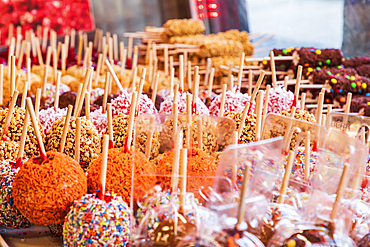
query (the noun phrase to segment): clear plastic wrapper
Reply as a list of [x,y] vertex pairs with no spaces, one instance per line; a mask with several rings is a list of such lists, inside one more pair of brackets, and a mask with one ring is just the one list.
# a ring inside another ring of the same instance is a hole
[[[173,246],[187,233],[201,227],[202,218],[212,213],[202,206],[208,199],[201,191],[205,188],[212,187],[216,174],[219,156],[225,147],[231,144],[232,138],[232,133],[235,128],[235,124],[231,119],[223,117],[193,116],[179,115],[175,118],[173,115],[153,114],[143,114],[136,118],[134,144],[134,152],[143,152],[156,167],[155,173],[147,174],[142,174],[133,167],[132,178],[132,195],[131,198],[133,215],[134,219],[132,228],[135,235],[134,243],[140,243],[140,246],[161,246],[168,243],[162,242],[168,237],[172,241],[169,246]],[[177,125],[177,133],[182,132],[181,148],[187,148],[186,202],[187,208],[184,212],[181,206],[180,208],[177,183],[185,177],[173,171],[174,165],[175,149],[174,121]],[[167,232],[165,238],[159,227],[165,228],[169,227],[173,230],[178,228],[183,228],[187,231],[183,233]],[[142,181],[154,181],[150,186],[151,190],[143,190],[141,185]],[[156,153],[148,149],[154,143],[152,138],[156,138]],[[180,225],[186,222],[190,224]]]
[[296,145],[300,146],[304,146],[304,142],[302,138],[300,142],[298,142],[298,137],[299,133],[305,132],[309,131],[311,135],[310,145],[312,145],[315,150],[324,147],[325,141],[326,129],[321,125],[316,124],[309,122],[291,118],[277,114],[271,113],[267,115],[261,137],[262,140],[276,137],[280,136],[284,136],[284,143],[283,150],[286,154],[289,150],[293,150]]

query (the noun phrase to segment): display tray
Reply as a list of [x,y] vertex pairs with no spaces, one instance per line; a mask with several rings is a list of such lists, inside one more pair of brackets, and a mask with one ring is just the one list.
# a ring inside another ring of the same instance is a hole
[[62,246],[63,242],[61,238],[55,238],[51,237],[51,234],[48,227],[42,226],[33,226],[26,229],[12,229],[4,228],[0,227],[0,247],[31,247],[35,246],[39,247],[41,246],[58,247]]

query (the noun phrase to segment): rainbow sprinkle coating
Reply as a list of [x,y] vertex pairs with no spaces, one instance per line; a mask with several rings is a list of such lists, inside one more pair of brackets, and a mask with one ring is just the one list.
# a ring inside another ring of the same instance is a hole
[[95,246],[129,246],[130,231],[129,212],[129,208],[121,197],[113,195],[109,201],[100,200],[95,194],[87,194],[77,201],[75,201],[65,219],[63,227],[63,246],[86,246],[90,247]]
[[0,226],[4,226],[8,228],[26,228],[31,226],[31,224],[27,218],[21,214],[15,206],[12,194],[12,188],[14,179],[19,169],[15,169],[8,161],[1,161],[0,166],[0,175],[1,173],[0,184]]

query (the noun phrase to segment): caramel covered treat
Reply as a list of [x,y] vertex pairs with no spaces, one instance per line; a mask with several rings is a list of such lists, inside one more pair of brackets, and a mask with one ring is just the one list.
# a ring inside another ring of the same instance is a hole
[[[249,113],[246,118],[244,127],[243,128],[241,136],[239,138],[238,143],[246,143],[253,142],[255,141],[256,129],[256,115],[253,113]],[[226,112],[225,112],[224,116],[232,118],[236,123],[236,130],[239,129],[239,126],[242,119],[243,112],[237,112],[233,111],[233,112],[228,111]]]
[[[94,160],[98,157],[101,149],[101,144],[100,137],[98,132],[92,123],[84,118],[81,118],[81,123],[80,156],[80,160],[79,162],[82,168],[86,169],[90,164]],[[46,151],[58,151],[60,147],[61,138],[65,122],[65,115],[62,118],[54,122],[46,136],[45,147]],[[75,154],[75,144],[76,122],[76,117],[71,117],[69,124],[64,151],[64,154],[74,158]]]
[[166,30],[165,32],[167,36],[171,37],[172,36],[179,36],[190,35],[201,34],[205,32],[205,28],[204,24],[201,20],[189,19],[171,19],[166,22],[163,26]]

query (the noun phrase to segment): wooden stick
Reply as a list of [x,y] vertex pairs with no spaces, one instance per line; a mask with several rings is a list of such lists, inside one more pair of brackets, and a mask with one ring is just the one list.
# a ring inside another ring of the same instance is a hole
[[54,48],[52,52],[53,54],[53,68],[54,76],[54,80],[56,80],[58,68],[58,57],[55,49]]
[[213,85],[214,78],[215,68],[212,68],[211,70],[209,83],[208,84],[208,98],[211,98]]
[[45,90],[47,82],[48,72],[48,70],[49,66],[47,65],[45,65],[44,68],[43,83],[41,89],[41,96],[45,97]]
[[14,24],[10,23],[8,27],[8,38],[7,42],[9,46],[11,43],[11,41],[13,37],[14,28]]
[[70,119],[72,114],[73,106],[69,104],[67,112],[63,129],[61,138],[59,152],[63,153],[64,151],[65,144],[67,135],[68,134],[69,124]]
[[259,89],[264,79],[265,75],[265,71],[261,71],[261,74],[260,74],[254,89],[250,99],[250,102],[253,102],[254,101],[258,91],[259,91]]
[[31,90],[30,89],[32,83],[31,78],[31,59],[27,59],[26,64],[26,70],[27,68],[26,74],[26,78],[28,82],[28,86],[27,90]]
[[239,66],[238,81],[238,87],[240,91],[241,89],[241,83],[243,75],[243,69],[244,65],[245,53],[243,52],[241,56]]
[[108,94],[109,89],[108,89],[109,87],[110,75],[111,74],[107,72],[106,75],[105,85],[105,89],[103,98],[102,111],[103,115],[106,111],[106,110],[108,98],[109,92]]
[[76,120],[75,138],[74,160],[75,159],[79,164],[80,162],[80,147],[81,129],[81,118],[79,117],[77,117]]
[[89,55],[90,50],[91,49],[87,48],[86,47],[83,61],[83,67],[82,65],[83,72],[82,70],[82,75],[85,75],[87,67],[88,67]]
[[113,128],[113,124],[112,109],[112,105],[113,104],[109,103],[107,105],[107,115],[108,125],[108,129],[110,148],[114,148],[114,143]]
[[154,64],[153,69],[151,81],[151,89],[153,89],[154,84],[155,76],[157,73],[158,60],[156,57],[154,60]]
[[342,174],[339,182],[338,189],[337,187],[335,202],[334,202],[330,217],[331,220],[335,220],[340,204],[340,202],[345,192],[345,188],[347,187],[348,180],[347,178],[350,172],[348,163],[344,163]]
[[17,67],[18,70],[20,70],[22,65],[24,53],[25,53],[26,47],[27,42],[24,40],[23,39],[22,43],[19,57]]
[[61,66],[62,74],[65,75],[66,71],[66,62],[68,53],[67,52],[67,44],[63,44],[62,46],[61,61]]
[[77,94],[77,95],[74,108],[75,110],[74,109],[75,113],[77,111],[76,109],[78,108],[79,101],[80,99],[83,86],[83,83],[80,83],[78,87]]
[[176,140],[176,137],[178,125],[178,103],[175,101],[173,101],[172,109],[173,121],[173,140]]
[[[283,150],[285,151],[289,150],[289,148],[291,140],[291,131],[293,122],[291,121],[289,121],[286,130],[284,138],[284,145],[285,145]],[[296,107],[292,106],[291,111],[290,117],[293,121],[295,116],[296,111]]]
[[129,37],[128,40],[128,58],[131,59],[132,57],[133,40],[133,37]]
[[212,62],[211,58],[207,58],[206,72],[205,75],[204,85],[207,85],[209,77],[210,69],[211,71]]
[[260,89],[257,97],[256,112],[256,138],[255,136],[256,141],[260,140],[262,125],[262,113],[263,99],[264,99],[263,95],[263,91],[261,90]]
[[117,34],[113,34],[113,56],[114,60],[116,60],[117,61],[119,56],[118,53],[119,55],[118,50],[118,39]]
[[39,38],[37,38],[35,39],[37,52],[38,60],[39,64],[42,66],[44,65],[43,60],[42,54],[40,46]]
[[265,95],[265,100],[263,110],[263,116],[266,116],[267,114],[268,109],[269,97],[270,85],[268,85],[266,86]]
[[45,53],[47,47],[48,33],[49,30],[48,27],[44,27],[43,29],[42,44],[42,49]]
[[113,59],[113,39],[114,38],[110,37],[108,39],[108,55],[109,61],[112,61]]
[[25,109],[26,105],[26,101],[28,86],[29,82],[27,81],[25,81],[24,84],[23,93],[22,91],[21,107],[23,109]]
[[137,66],[138,58],[138,46],[135,46],[134,49],[134,54],[133,58],[132,67],[136,67]]
[[132,71],[133,71],[133,75],[131,87],[131,92],[135,91],[136,89],[137,72],[137,67],[134,67]]
[[293,165],[295,156],[294,151],[290,150],[288,155],[288,159],[284,174],[283,180],[282,183],[280,190],[280,194],[278,199],[278,203],[280,204],[284,203],[284,196],[285,196],[287,191],[286,190],[289,183],[289,180]]
[[50,66],[51,57],[52,51],[52,49],[50,45],[47,49],[47,52],[45,64],[46,65]]
[[10,124],[13,113],[16,103],[19,92],[16,90],[15,90],[12,95],[11,100],[6,117],[4,125],[1,132],[1,136],[0,136],[2,141],[4,141]]
[[81,66],[82,53],[83,41],[83,35],[80,34],[79,37],[78,49],[77,56],[77,65],[80,66]]
[[134,125],[134,120],[135,116],[136,108],[135,109],[137,98],[138,98],[138,94],[137,92],[133,92],[132,94],[132,98],[131,103],[129,117],[128,132],[127,132],[128,137],[127,138],[126,149],[129,150],[130,150],[132,138],[132,134]]
[[17,163],[21,164],[23,155],[24,155],[24,151],[26,138],[28,134],[28,129],[30,114],[28,110],[26,110],[25,116],[23,124],[22,133],[21,139],[19,145],[19,149],[17,159]]
[[188,153],[186,148],[182,148],[181,151],[181,169],[180,176],[181,174],[180,187],[180,207],[182,211],[185,208],[186,204],[186,194],[187,176],[187,155]]
[[173,103],[177,103],[178,95],[179,91],[178,93],[179,89],[179,84],[175,84],[174,88],[174,92],[173,95],[174,95],[173,99]]
[[4,73],[4,65],[2,64],[0,64],[0,106],[3,106],[3,89]]
[[305,103],[306,97],[306,93],[302,93],[301,96],[301,98],[300,109],[303,110],[305,109]]
[[26,45],[26,59],[30,58],[31,45],[30,42],[27,42]]
[[252,90],[253,76],[253,71],[251,70],[249,70],[248,81],[248,94],[250,95],[252,94]]
[[[229,90],[232,91],[233,91],[234,83],[234,78],[232,74],[229,75],[229,81],[228,79],[229,83],[229,87],[230,85]],[[236,92],[239,90],[237,89],[234,91]]]
[[198,134],[197,132],[198,149],[202,150],[203,149],[203,145],[202,140],[203,140],[202,135],[202,120],[203,119],[199,118],[197,120],[197,130]]
[[177,192],[178,188],[178,187],[179,166],[180,150],[182,147],[183,133],[181,129],[177,131],[176,135],[174,153],[174,157],[172,165],[172,170],[171,187],[173,192]]
[[273,88],[275,89],[276,87],[276,80],[277,82],[276,74],[275,63],[274,52],[272,51],[270,51],[270,64],[272,75]]
[[[151,150],[153,135],[153,131],[150,129],[148,132],[146,143],[146,145],[145,156],[146,156],[148,160],[150,160]],[[150,117],[149,125],[152,126],[154,122],[154,118],[152,117]]]
[[347,99],[345,107],[345,113],[350,113],[350,108],[351,104],[352,94],[350,91],[347,95]]
[[101,189],[100,194],[102,198],[99,199],[103,200],[105,197],[106,187],[106,183],[107,165],[108,156],[109,144],[109,137],[108,135],[104,135],[103,139],[102,158],[101,170],[100,179]]
[[249,183],[249,178],[251,167],[250,165],[246,165],[245,168],[243,176],[243,180],[241,192],[240,196],[240,200],[238,209],[238,213],[237,220],[236,229],[240,229],[241,225],[245,220],[244,221],[245,211],[245,203],[244,203],[247,196],[248,187]]
[[149,52],[148,68],[148,81],[151,81],[152,77],[153,67],[152,69],[153,65],[153,52],[151,49]]
[[90,94],[91,93],[87,92],[85,94],[85,110],[86,120],[90,120]]
[[[123,53],[121,59],[121,69],[120,73],[122,77],[124,74],[125,68],[127,57],[127,50],[125,49],[123,49]],[[122,44],[124,43],[122,42],[121,42]]]
[[35,116],[38,117],[39,113],[40,105],[41,97],[42,93],[41,95],[41,89],[38,88],[36,91],[35,110],[34,108]]
[[15,55],[17,59],[18,59],[20,55],[20,51],[21,45],[22,37],[21,35],[17,35],[16,44],[15,51]]
[[186,130],[186,143],[188,148],[192,147],[191,146],[191,140],[192,132],[191,134],[192,126],[192,102],[193,104],[192,98],[190,94],[186,94],[186,125],[187,123]]
[[324,93],[320,92],[319,94],[318,107],[316,113],[316,120],[317,124],[321,124],[322,113],[323,107],[324,97]]
[[326,120],[326,114],[322,114],[321,123],[321,125],[325,126]]
[[139,106],[142,93],[143,89],[143,86],[145,82],[146,70],[146,68],[143,68],[142,70],[140,83],[137,97],[136,108],[135,108],[138,112],[139,110]]
[[[298,68],[296,81],[295,90],[294,96],[295,98],[295,102],[297,103],[299,98],[299,94],[301,79],[303,66],[299,65]],[[296,105],[295,105],[296,107],[298,106]]]
[[26,108],[27,106],[27,111],[29,112],[33,126],[34,131],[37,139],[40,150],[41,157],[43,161],[47,158],[44,146],[43,141],[39,128],[38,123],[39,123],[36,117],[32,104],[31,98],[29,96],[26,101],[27,101]]
[[284,78],[284,86],[283,86],[285,91],[287,91],[288,86],[288,82],[289,78],[290,77],[286,76]]
[[170,95],[174,94],[173,93],[174,83],[174,78],[175,70],[172,66],[171,68],[170,77]]
[[15,56],[11,56],[10,71],[10,94],[13,95],[14,91],[16,88],[15,79],[16,81],[15,68],[16,68],[15,65]]
[[158,86],[160,75],[158,72],[155,77],[154,85],[152,93],[152,99],[153,103],[155,103],[156,97]]
[[[14,46],[10,45],[8,51],[8,69],[7,78],[9,79],[11,75],[11,68],[13,65],[12,60],[11,56],[12,58],[14,51]],[[14,67],[15,65],[15,59],[14,61]]]
[[57,54],[56,52],[57,55],[56,56],[58,61],[61,54],[62,44],[63,43],[59,41],[57,47]]
[[165,76],[167,76],[169,72],[168,63],[169,63],[168,52],[168,47],[166,44],[164,47],[164,66]]
[[304,179],[308,181],[310,177],[310,166],[311,168],[310,161],[310,151],[311,153],[310,146],[310,138],[311,134],[310,131],[306,131],[305,148],[305,156],[304,173]]
[[112,66],[108,60],[107,58],[105,61],[105,65],[106,64],[113,79],[116,83],[120,91],[123,92],[124,90],[124,89],[121,84],[117,76],[114,71],[114,70]]
[[223,84],[222,87],[222,94],[221,98],[220,109],[219,116],[222,117],[224,116],[225,100],[227,88],[227,84]]
[[196,104],[196,100],[198,96],[199,86],[200,80],[199,71],[199,67],[197,66],[195,66],[194,75],[194,80],[193,97],[193,104]]
[[180,84],[180,88],[181,92],[184,92],[184,60],[183,55],[180,55],[179,58],[179,74]]
[[192,87],[192,80],[191,65],[191,61],[188,61],[187,64],[188,65],[187,70],[187,79],[188,89],[191,89]]
[[83,85],[82,90],[79,97],[79,101],[77,106],[78,106],[74,113],[74,117],[76,117],[80,116],[81,109],[83,104],[85,94],[90,78],[90,77],[92,74],[92,69],[88,68],[85,76]]
[[97,86],[99,81],[100,73],[100,72],[102,65],[103,54],[99,54],[97,63],[96,72],[94,85]]
[[55,95],[54,105],[54,109],[57,110],[59,106],[59,96],[60,92],[59,88],[60,90],[61,76],[61,72],[57,72],[56,88]]
[[88,46],[88,38],[87,33],[83,33],[83,48],[85,52]]

